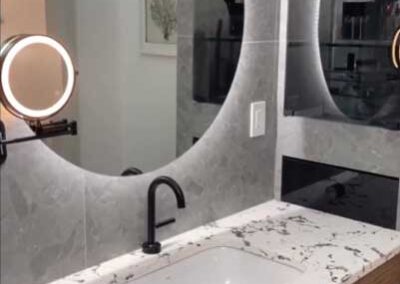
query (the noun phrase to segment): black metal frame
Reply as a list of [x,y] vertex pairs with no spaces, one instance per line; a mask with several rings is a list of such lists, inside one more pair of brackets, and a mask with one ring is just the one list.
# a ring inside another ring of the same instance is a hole
[[43,139],[56,137],[69,135],[76,136],[78,133],[77,121],[69,121],[65,119],[59,121],[51,122],[43,124],[39,121],[29,121],[28,124],[35,134],[31,136],[7,140],[6,135],[6,131],[4,123],[0,120],[0,166],[6,161],[7,157],[7,145],[9,145]]
[[[7,149],[6,144],[0,143],[0,165],[2,165],[5,161],[7,158]],[[0,141],[6,140],[6,132],[4,123],[0,120]]]
[[142,245],[142,249],[143,253],[148,254],[157,254],[161,252],[162,247],[160,243],[156,241],[156,229],[163,227],[176,222],[175,218],[170,218],[166,220],[156,223],[156,191],[159,186],[164,184],[168,186],[173,192],[175,196],[177,201],[177,205],[178,209],[182,209],[186,207],[186,203],[184,194],[181,188],[177,182],[173,179],[167,176],[160,176],[155,179],[150,185],[148,192],[148,206],[147,235],[147,239]]

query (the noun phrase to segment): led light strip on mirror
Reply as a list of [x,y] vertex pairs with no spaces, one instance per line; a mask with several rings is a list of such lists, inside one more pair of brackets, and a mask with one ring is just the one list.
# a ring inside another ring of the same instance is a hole
[[[1,96],[1,100],[4,105],[11,113],[20,118],[34,120],[39,120],[48,118],[59,112],[68,102],[73,92],[75,84],[75,72],[72,60],[66,49],[57,41],[47,36],[39,35],[24,35],[11,38],[0,51],[1,61],[0,60],[1,80],[0,88]],[[20,103],[12,91],[10,81],[10,73],[13,62],[18,54],[24,49],[34,44],[39,44],[46,45],[56,51],[61,57],[66,69],[66,85],[63,94],[57,102],[48,108],[37,110],[29,108]]]
[[399,69],[400,67],[400,28],[398,28],[394,36],[392,44],[392,61],[396,69]]

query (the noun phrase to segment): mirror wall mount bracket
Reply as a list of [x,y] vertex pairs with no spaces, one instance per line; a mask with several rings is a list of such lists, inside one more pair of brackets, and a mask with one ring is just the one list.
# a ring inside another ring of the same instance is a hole
[[65,119],[59,121],[51,122],[43,124],[39,121],[29,121],[28,123],[35,135],[18,138],[7,140],[6,135],[6,130],[3,122],[0,120],[0,166],[6,161],[7,157],[7,145],[9,145],[32,141],[35,140],[58,137],[67,135],[76,136],[78,133],[77,121],[69,121]]

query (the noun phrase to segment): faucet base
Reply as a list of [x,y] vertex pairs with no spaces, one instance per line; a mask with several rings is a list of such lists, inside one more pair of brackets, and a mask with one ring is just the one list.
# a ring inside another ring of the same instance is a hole
[[146,242],[142,244],[142,249],[143,253],[148,254],[157,254],[161,252],[161,244],[158,242],[152,243]]

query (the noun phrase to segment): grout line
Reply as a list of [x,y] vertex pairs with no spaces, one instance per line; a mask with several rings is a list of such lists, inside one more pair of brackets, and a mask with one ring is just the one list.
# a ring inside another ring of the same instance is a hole
[[83,202],[82,207],[83,205],[83,231],[84,243],[83,241],[84,247],[84,267],[87,268],[88,264],[88,257],[87,238],[87,229],[86,210],[86,185],[83,190],[83,199],[82,197]]
[[399,232],[400,230],[400,182],[399,184],[398,198],[397,209],[397,226],[396,228]]
[[178,39],[182,38],[186,38],[190,39],[195,37],[191,34],[188,35],[180,35],[176,36],[178,37]]
[[275,44],[280,43],[280,40],[278,39],[274,39],[276,40],[269,40],[253,41],[243,41],[242,44],[243,45],[260,44],[264,44],[269,43]]
[[276,106],[277,114],[277,129],[276,138],[275,161],[274,188],[274,195],[276,199],[281,200],[282,188],[282,160],[283,146],[281,145],[282,127],[282,119],[284,111],[285,82],[286,78],[286,73],[287,39],[286,41],[287,36],[289,8],[289,0],[282,0],[280,5],[279,30],[279,44],[278,67],[277,90]]
[[[247,39],[242,40],[242,44],[255,44],[272,43],[278,43],[282,41],[278,38],[277,39],[267,40],[245,40]],[[178,35],[178,40],[181,39],[192,39],[195,37],[192,35]],[[286,40],[283,41],[286,42]]]

